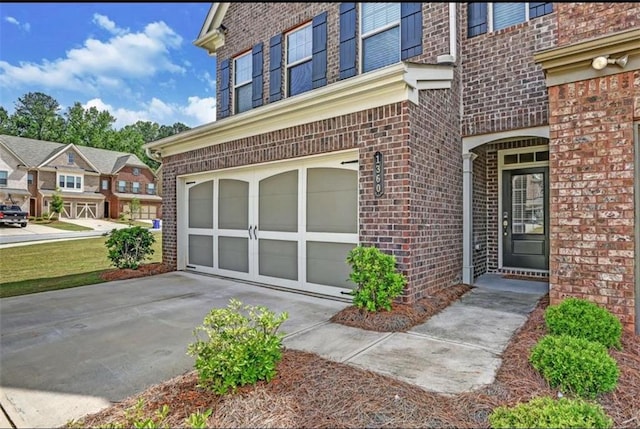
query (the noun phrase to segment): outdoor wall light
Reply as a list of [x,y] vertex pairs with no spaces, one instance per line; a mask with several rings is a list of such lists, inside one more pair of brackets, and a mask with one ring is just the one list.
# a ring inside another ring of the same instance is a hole
[[592,64],[592,68],[596,70],[602,70],[610,64],[615,64],[624,69],[628,61],[628,54],[623,56],[616,59],[608,58],[608,56],[599,56],[593,59]]

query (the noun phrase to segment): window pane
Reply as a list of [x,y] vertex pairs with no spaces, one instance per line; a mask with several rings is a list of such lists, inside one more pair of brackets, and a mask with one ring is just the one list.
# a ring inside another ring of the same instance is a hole
[[384,26],[400,20],[400,9],[401,3],[362,3],[362,35]]
[[74,176],[66,176],[66,187],[72,189],[74,188],[75,183]]
[[59,178],[59,187],[63,188],[64,186],[65,188],[65,177],[64,175],[60,175]]
[[259,274],[267,276],[293,280],[298,280],[298,243],[293,241],[267,240],[259,239]]
[[218,210],[219,222],[218,227],[221,229],[240,229],[247,230],[249,225],[248,220],[249,211],[248,207],[249,201],[249,183],[244,181],[229,179],[221,179],[219,182],[219,189]]
[[493,3],[493,30],[496,31],[525,21],[525,3]]
[[289,69],[289,96],[293,96],[310,90],[312,89],[312,61],[307,61],[307,62],[299,64]]
[[332,168],[309,168],[307,174],[307,231],[312,232],[341,233],[357,233],[358,202],[357,177],[357,171]]
[[82,185],[82,178],[80,177],[76,177],[75,180],[75,188],[77,189],[81,189]]
[[390,29],[367,38],[363,40],[363,71],[366,72],[380,68],[400,61],[400,28],[397,26]]
[[352,282],[348,281],[351,270],[350,266],[346,262],[347,253],[356,246],[355,244],[316,242],[309,241],[307,244],[307,257],[306,261],[307,269],[307,282],[317,284],[334,286],[349,289],[354,289],[356,285]]
[[240,113],[252,109],[252,84],[246,84],[246,85],[236,88],[235,93],[235,107],[236,113]]
[[259,186],[259,230],[263,231],[277,231],[298,232],[298,170],[291,171],[279,174],[269,177],[260,181]]
[[188,237],[188,250],[189,254],[188,259],[189,264],[213,267],[213,236],[195,235],[190,234]]
[[211,180],[196,185],[189,189],[188,194],[188,215],[189,221],[188,226],[191,228],[213,228],[213,181]]
[[252,56],[250,53],[240,57],[235,60],[235,70],[234,68],[235,77],[234,81],[236,86],[248,82],[252,81]]
[[545,15],[553,12],[553,2],[529,2],[530,14],[530,19]]
[[287,36],[287,64],[290,64],[308,57],[312,56],[312,29],[311,25],[308,25],[292,33]]
[[512,175],[512,233],[517,234],[544,234],[544,175],[540,173],[531,174]]

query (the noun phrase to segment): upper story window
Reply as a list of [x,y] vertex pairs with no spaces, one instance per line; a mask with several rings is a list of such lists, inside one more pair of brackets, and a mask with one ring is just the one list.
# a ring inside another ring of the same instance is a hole
[[362,52],[361,56],[362,66],[362,71],[366,72],[380,68],[400,61],[400,35],[401,3],[362,3],[361,8],[361,42]]
[[312,36],[313,36],[311,23],[306,25],[287,34],[286,39],[287,52],[286,61],[287,95],[292,96],[308,91],[312,89]]
[[235,113],[240,113],[248,110],[252,108],[252,57],[251,52],[248,52],[234,59],[234,85],[234,109]]
[[135,193],[140,193],[140,183],[138,182],[132,182],[132,192]]
[[6,171],[0,171],[0,186],[7,186],[8,180],[8,172]]
[[118,182],[118,192],[126,192],[126,181],[121,180],[119,181]]
[[486,3],[478,2],[468,4],[468,37],[476,36],[488,32],[495,31],[551,13],[553,10],[552,2],[531,2],[509,3]]
[[34,182],[34,177],[33,173],[28,173],[27,176],[27,183],[28,185],[32,185]]
[[139,176],[140,174],[140,169],[136,167],[134,167],[132,171],[133,175],[135,176]]
[[108,190],[109,188],[109,184],[108,179],[103,179],[101,182],[101,189],[104,190]]
[[58,177],[58,186],[62,189],[69,191],[82,191],[82,182],[83,176],[68,174],[60,174]]
[[68,164],[74,164],[75,160],[75,154],[73,152],[69,152],[67,153],[68,159]]
[[155,195],[155,184],[153,183],[148,183],[147,186],[147,194],[151,195]]

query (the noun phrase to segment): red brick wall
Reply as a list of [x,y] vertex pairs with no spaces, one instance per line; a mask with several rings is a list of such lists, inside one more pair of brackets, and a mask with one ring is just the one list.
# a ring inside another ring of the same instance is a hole
[[[472,200],[473,220],[473,238],[472,245],[474,249],[473,253],[474,279],[488,271],[488,252],[489,248],[487,223],[489,218],[488,211],[490,202],[488,198],[488,182],[494,178],[488,176],[487,147],[484,145],[472,151],[478,156],[473,162],[473,196]],[[480,245],[479,249],[474,248],[476,244]],[[497,203],[495,208],[497,213]],[[495,212],[493,216],[498,215]]]
[[566,45],[609,34],[640,27],[640,3],[636,2],[588,2],[568,3],[553,3],[558,12],[558,33],[559,45]]
[[550,296],[552,305],[567,296],[576,296],[594,301],[605,306],[619,317],[627,328],[634,327],[634,222],[634,144],[633,140],[634,98],[640,79],[640,71],[635,71],[557,86],[549,88],[550,110],[551,239],[550,281],[551,287]]
[[[323,12],[327,11],[327,85],[338,81],[339,73],[339,13],[340,3],[310,3],[231,3],[223,21],[228,30],[225,36],[225,44],[217,52],[217,108],[220,108],[221,99],[220,95],[221,81],[220,65],[223,60],[234,57],[251,49],[255,44],[263,42],[263,78],[264,82],[263,103],[267,104],[270,86],[269,69],[270,62],[269,51],[269,41],[272,36],[284,33],[313,19],[313,17]],[[449,28],[448,3],[423,3],[423,54],[409,60],[413,62],[424,63],[435,63],[437,56],[449,52]]]
[[461,14],[463,19],[461,56],[463,72],[463,91],[464,113],[462,124],[462,132],[463,136],[497,132],[513,129],[547,125],[548,105],[544,74],[540,65],[534,63],[533,54],[538,51],[551,48],[556,45],[557,31],[556,12],[513,26],[501,30],[467,38],[467,3],[462,3]]

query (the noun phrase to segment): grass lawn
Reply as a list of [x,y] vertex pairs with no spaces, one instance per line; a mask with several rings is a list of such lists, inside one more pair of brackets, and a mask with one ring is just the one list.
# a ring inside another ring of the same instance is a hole
[[44,220],[42,221],[30,221],[30,223],[38,225],[43,225],[54,228],[67,231],[81,231],[94,230],[91,228],[79,225],[58,220]]
[[[104,282],[100,278],[100,273],[106,270],[114,268],[107,257],[107,250],[105,245],[106,237],[101,237],[28,245],[0,249],[0,261],[2,261],[2,274],[0,286],[0,298],[61,289]],[[156,241],[153,246],[154,252],[151,258],[143,263],[162,262],[162,234],[154,234]]]

